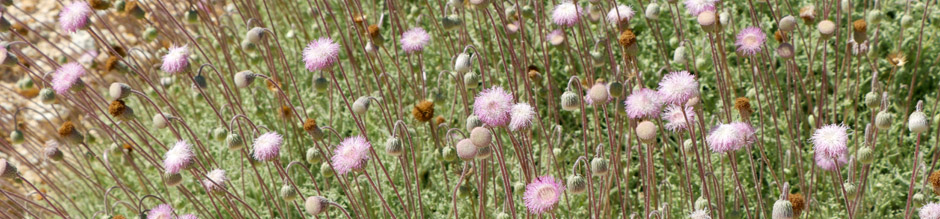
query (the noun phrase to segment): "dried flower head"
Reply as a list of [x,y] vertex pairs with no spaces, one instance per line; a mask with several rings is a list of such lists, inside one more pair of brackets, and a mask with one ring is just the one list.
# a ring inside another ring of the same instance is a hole
[[311,72],[326,69],[332,67],[335,62],[339,61],[339,53],[340,45],[333,42],[333,40],[327,37],[322,37],[310,43],[309,43],[303,51],[303,59],[305,63],[305,67]]
[[630,95],[627,98],[624,103],[627,114],[631,119],[646,118],[651,118],[659,115],[662,104],[659,95],[657,91],[645,88],[640,88],[639,90],[635,91]]
[[830,125],[826,125],[816,130],[811,139],[813,143],[816,153],[820,153],[829,157],[834,157],[843,156],[847,153],[848,127],[843,125],[831,124]]
[[664,125],[667,130],[674,131],[686,130],[690,126],[687,124],[695,124],[696,120],[696,115],[692,107],[686,106],[683,113],[683,109],[676,105],[671,105],[666,108],[666,112],[662,115],[662,119],[666,120],[668,122]]
[[59,20],[60,27],[68,33],[74,33],[80,29],[85,28],[89,21],[90,17],[93,12],[92,8],[87,2],[79,1],[75,1],[64,6],[59,15]]
[[175,218],[174,211],[174,209],[168,204],[161,204],[149,210],[146,215],[147,215],[147,219],[171,219]]
[[366,140],[363,136],[356,136],[352,137],[349,137],[343,140],[337,148],[335,149],[333,157],[331,158],[333,167],[338,174],[343,175],[352,171],[362,169],[370,158],[369,153],[371,149],[371,143]]
[[748,27],[743,30],[738,34],[736,38],[735,46],[737,46],[737,51],[747,56],[755,55],[760,52],[766,37],[762,30],[757,27]]
[[273,160],[277,158],[283,142],[282,136],[275,132],[269,132],[264,134],[263,134],[255,139],[252,150],[253,152],[253,158],[260,161],[269,161]]
[[806,23],[810,23],[814,21],[816,16],[815,6],[811,4],[800,8],[799,13],[799,15]]
[[475,98],[473,106],[473,113],[485,124],[492,127],[496,127],[505,125],[509,122],[511,109],[514,97],[500,87],[494,87],[481,91]]
[[63,64],[56,70],[52,80],[52,87],[56,92],[58,94],[63,95],[68,90],[74,86],[83,86],[80,77],[86,74],[86,70],[84,68],[81,64],[74,62],[70,62],[72,63]]
[[899,52],[895,52],[888,54],[887,59],[887,61],[893,66],[903,66],[906,62],[906,57],[903,53]]
[[676,72],[672,72],[662,78],[662,79],[659,83],[659,87],[658,91],[661,99],[664,103],[675,104],[684,104],[691,98],[699,95],[699,83],[696,78],[687,71],[680,71]]
[[510,130],[514,131],[524,129],[529,127],[533,118],[535,114],[534,108],[527,103],[517,103],[512,106],[510,112],[510,119],[509,126]]
[[523,195],[523,199],[526,207],[531,214],[540,214],[552,211],[557,205],[565,189],[565,187],[560,180],[556,180],[553,176],[541,176],[534,180],[525,187],[525,191]]
[[416,27],[409,30],[403,33],[400,42],[402,44],[402,48],[405,52],[410,53],[421,52],[424,48],[430,41],[430,36],[424,29],[420,27]]
[[716,10],[715,5],[719,0],[684,0],[684,4],[688,13],[693,16],[697,16],[701,13],[705,11],[712,11]]
[[788,194],[788,200],[791,202],[794,214],[794,216],[799,217],[802,211],[805,207],[805,200],[802,194],[800,193],[795,193],[791,194]]
[[123,100],[115,100],[110,103],[108,110],[109,114],[113,116],[114,117],[119,117],[123,115],[128,108]]
[[632,30],[626,29],[622,31],[618,37],[618,41],[621,46],[626,47],[633,46],[636,42],[636,36]]
[[622,23],[627,23],[634,16],[635,12],[631,7],[624,5],[618,5],[617,7],[613,8],[608,12],[607,17],[608,22],[615,24]]
[[579,22],[582,11],[582,7],[578,6],[570,1],[565,1],[555,6],[552,12],[552,21],[557,25],[572,27]]
[[163,57],[163,61],[161,66],[161,70],[168,73],[178,73],[184,70],[189,67],[189,61],[190,53],[188,45],[184,45],[180,47],[175,46],[170,48],[167,54]]
[[61,137],[65,137],[71,134],[76,131],[75,128],[74,124],[70,121],[65,121],[67,122],[62,123],[57,131],[58,131],[58,133]]
[[177,174],[182,170],[187,168],[193,163],[194,159],[194,155],[189,144],[184,140],[178,140],[172,148],[165,153],[163,165],[165,170],[165,174]]
[[434,114],[434,103],[431,101],[426,100],[422,100],[422,101],[415,105],[412,113],[415,119],[422,122],[427,122],[431,120],[433,118]]
[[736,97],[734,104],[734,108],[742,114],[740,115],[747,117],[747,115],[750,115],[753,111],[750,104],[750,100],[748,98],[744,97],[738,97],[737,99]]
[[309,118],[304,122],[303,127],[303,129],[308,132],[314,130],[319,129],[319,128],[315,120],[310,118]]
[[866,23],[865,19],[857,19],[852,23],[853,27],[853,30],[856,32],[866,32],[867,30],[867,21]]
[[929,175],[928,180],[929,184],[931,185],[934,191],[934,193],[940,193],[940,170],[938,170],[933,172]]

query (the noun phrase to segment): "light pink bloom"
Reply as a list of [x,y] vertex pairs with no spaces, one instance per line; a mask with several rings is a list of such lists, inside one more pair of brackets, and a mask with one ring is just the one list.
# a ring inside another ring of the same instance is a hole
[[940,204],[939,204],[935,202],[930,202],[932,203],[925,204],[919,211],[919,217],[922,219],[940,219]]
[[339,53],[340,45],[333,42],[329,37],[322,37],[310,43],[309,43],[303,51],[303,59],[305,63],[305,67],[311,72],[326,69],[332,67],[339,59]]
[[485,124],[491,127],[496,127],[506,125],[510,120],[510,113],[514,97],[500,87],[493,87],[482,91],[475,97],[473,108],[473,113]]
[[183,215],[176,218],[177,219],[198,219],[198,217],[193,214],[185,214],[187,215]]
[[279,152],[281,148],[283,141],[282,136],[275,132],[268,132],[256,138],[253,144],[253,156],[256,160],[263,161],[270,161],[275,159],[279,156]]
[[84,1],[75,1],[64,6],[59,15],[59,20],[60,27],[64,30],[69,33],[74,33],[80,29],[85,28],[89,21],[91,15],[93,11],[89,4]]
[[429,43],[430,39],[430,35],[421,27],[416,27],[418,28],[413,28],[403,33],[400,42],[402,44],[402,48],[405,52],[410,53],[419,52],[423,51],[424,47]]
[[556,180],[554,177],[545,175],[537,178],[527,185],[523,197],[526,208],[533,214],[542,214],[553,210],[557,205],[565,189],[561,180]]
[[80,79],[86,72],[83,66],[75,62],[71,62],[63,65],[58,69],[56,70],[55,75],[53,75],[52,83],[52,87],[56,92],[56,93],[61,95],[66,93],[71,87],[77,83],[81,83]]
[[676,105],[669,105],[662,117],[662,119],[666,120],[665,129],[672,131],[687,130],[689,122],[694,125],[696,121],[696,115],[692,107],[686,106],[684,114],[681,108]]
[[684,4],[688,13],[693,16],[697,16],[701,13],[705,11],[716,11],[715,5],[719,0],[684,0]]
[[754,129],[749,124],[741,122],[735,122],[728,124],[722,124],[712,129],[706,139],[706,141],[713,152],[718,153],[723,153],[738,150],[751,144],[754,140]]
[[529,127],[533,118],[535,114],[534,108],[527,103],[517,103],[511,107],[510,114],[510,120],[509,127],[511,131],[515,131]]
[[224,170],[219,169],[215,169],[206,174],[207,178],[203,180],[202,184],[207,190],[211,192],[215,192],[222,191],[226,186],[225,184],[227,180],[226,173]]
[[738,34],[736,38],[735,46],[737,46],[737,51],[747,56],[755,55],[761,51],[761,45],[766,41],[766,36],[760,28],[756,27],[748,27],[743,30]]
[[147,213],[147,219],[175,219],[174,210],[170,205],[166,204],[162,204],[150,209]]
[[370,158],[369,153],[372,147],[370,142],[369,142],[362,136],[355,136],[344,139],[334,151],[334,155],[332,157],[332,165],[338,175],[343,175],[352,171],[362,169]]
[[635,14],[634,10],[630,7],[625,5],[618,5],[617,7],[610,10],[607,15],[607,20],[611,23],[615,23],[613,24],[620,23],[628,22]]
[[555,6],[552,12],[552,19],[555,24],[570,27],[572,27],[578,23],[580,19],[582,11],[581,7],[569,1],[565,1]]
[[833,171],[843,166],[848,163],[848,161],[846,153],[840,154],[834,157],[829,156],[818,152],[816,152],[814,156],[817,165],[822,169],[828,171]]
[[181,72],[189,66],[189,60],[190,52],[187,44],[180,47],[171,47],[168,52],[164,57],[163,55],[163,61],[161,66],[161,70],[168,73],[176,73]]
[[641,88],[631,93],[624,102],[627,114],[631,119],[646,118],[651,118],[659,115],[662,104],[658,92],[647,88]]
[[830,124],[831,125],[826,125],[816,130],[811,139],[816,153],[820,153],[830,157],[835,157],[847,153],[848,129],[846,126],[842,125]]
[[673,104],[685,104],[688,99],[699,95],[699,83],[696,78],[687,71],[679,71],[677,72],[672,72],[663,77],[659,83],[659,87],[658,91],[661,99],[664,103]]
[[165,153],[164,160],[164,168],[166,174],[175,174],[186,168],[191,165],[194,159],[194,155],[189,144],[184,140],[178,140],[172,148]]

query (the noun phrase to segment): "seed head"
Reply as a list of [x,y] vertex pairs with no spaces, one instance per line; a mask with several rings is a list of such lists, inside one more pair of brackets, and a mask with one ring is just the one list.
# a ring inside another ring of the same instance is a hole
[[799,15],[804,22],[809,23],[813,22],[815,20],[816,14],[815,6],[811,4],[801,8],[799,11]]
[[412,113],[415,119],[421,122],[427,122],[431,120],[433,118],[434,114],[434,104],[432,101],[424,100],[415,105],[415,106]]
[[863,19],[857,19],[859,20],[855,20],[852,25],[853,25],[853,30],[856,32],[866,32],[867,28],[867,22]]
[[737,111],[744,117],[747,118],[753,111],[751,107],[749,99],[745,97],[739,97],[735,99],[734,106]]
[[618,41],[622,47],[628,47],[633,46],[636,42],[636,36],[633,31],[629,29],[625,29],[620,33],[618,37]]
[[821,35],[822,39],[829,39],[835,33],[836,29],[835,23],[829,20],[823,20],[817,24],[817,29]]

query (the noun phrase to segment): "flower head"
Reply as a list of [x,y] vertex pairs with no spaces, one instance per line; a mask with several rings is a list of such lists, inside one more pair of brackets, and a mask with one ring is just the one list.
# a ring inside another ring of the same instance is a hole
[[822,169],[828,171],[833,171],[848,163],[847,156],[845,152],[834,157],[826,155],[822,153],[817,152],[814,156],[815,161],[818,166]]
[[646,88],[641,88],[628,96],[624,103],[627,114],[632,119],[655,117],[659,115],[662,104],[657,91]]
[[194,155],[189,144],[184,140],[180,140],[169,150],[165,153],[164,160],[164,168],[166,174],[175,174],[188,167],[193,161]]
[[483,90],[475,97],[473,108],[473,113],[485,124],[492,127],[502,126],[509,122],[511,109],[514,97],[500,87],[494,87],[492,88]]
[[52,87],[56,92],[58,94],[62,95],[76,83],[81,83],[80,79],[86,72],[83,66],[75,62],[71,62],[63,65],[58,69],[56,70],[52,80]]
[[663,77],[659,83],[659,87],[658,91],[663,102],[671,104],[684,104],[689,99],[699,95],[699,83],[694,76],[687,71],[680,71],[676,72],[672,72]]
[[712,219],[706,210],[695,210],[697,211],[693,211],[688,217],[691,219]]
[[571,27],[578,23],[580,19],[582,11],[582,8],[569,1],[565,1],[555,6],[552,12],[552,19],[555,24],[565,26]]
[[686,106],[683,112],[679,106],[675,105],[669,105],[662,117],[666,122],[665,127],[667,130],[674,131],[684,130],[688,128],[688,124],[690,123],[694,124],[697,120],[696,119],[696,115],[692,107]]
[[628,22],[633,17],[635,13],[631,7],[624,5],[619,5],[615,8],[612,8],[607,15],[607,20],[611,23],[621,23]]
[[206,174],[207,178],[203,180],[202,184],[208,191],[215,192],[220,191],[225,188],[225,182],[227,181],[227,177],[225,175],[226,171],[219,169],[215,169]]
[[147,213],[147,219],[173,219],[174,217],[174,210],[170,205],[166,204],[162,204],[150,209]]
[[748,27],[743,30],[738,34],[736,38],[735,46],[737,46],[737,51],[745,55],[749,56],[757,54],[761,51],[761,47],[765,40],[766,40],[766,36],[760,28],[756,27]]
[[277,158],[282,145],[283,140],[282,136],[275,132],[268,132],[256,138],[253,144],[253,156],[256,160],[263,161],[269,161]]
[[719,0],[685,0],[684,3],[688,13],[693,16],[697,16],[701,13],[705,11],[712,11],[716,10],[715,5]]
[[535,114],[534,108],[527,103],[517,103],[511,107],[510,112],[510,121],[509,126],[510,130],[515,131],[521,129],[527,128],[531,123],[531,121]]
[[843,125],[829,124],[831,125],[826,125],[816,130],[811,139],[814,146],[814,150],[818,153],[820,153],[829,157],[836,157],[841,155],[847,153],[847,144],[848,136],[847,132],[848,128]]
[[189,60],[190,52],[188,47],[189,46],[185,45],[180,47],[171,47],[168,53],[163,57],[163,61],[161,66],[161,70],[170,73],[177,73],[182,71],[189,66]]
[[931,203],[926,204],[919,210],[919,214],[920,218],[925,219],[940,219],[940,204],[939,204],[935,202],[931,202]]
[[[198,219],[198,217],[196,215],[192,214],[185,214],[187,215],[183,215],[176,218],[177,219]],[[201,5],[201,2],[200,3]]]
[[357,136],[344,139],[336,149],[332,158],[332,164],[337,174],[343,175],[353,170],[357,170],[363,168],[365,163],[370,159],[369,152],[372,146],[363,136]]
[[91,7],[87,2],[83,1],[74,1],[74,2],[67,4],[61,11],[59,15],[59,23],[61,28],[67,32],[70,33],[76,32],[78,30],[84,28],[87,24],[93,11]]
[[413,28],[403,33],[400,42],[404,51],[408,53],[421,52],[424,48],[430,41],[430,36],[422,27],[416,27],[418,28]]
[[565,34],[562,30],[558,29],[557,29],[550,32],[546,35],[545,40],[549,42],[553,46],[562,44],[564,42],[565,38]]
[[754,141],[754,129],[749,124],[741,122],[734,122],[729,124],[722,124],[712,129],[712,130],[707,137],[706,140],[711,150],[716,153],[723,153],[738,150],[748,145]]
[[303,59],[305,63],[305,67],[310,71],[316,71],[332,67],[333,64],[339,60],[339,53],[340,45],[333,42],[329,37],[322,37],[310,43],[309,43],[303,51]]
[[565,188],[561,180],[557,180],[551,176],[541,176],[534,180],[526,186],[523,198],[526,207],[530,213],[537,214],[541,214],[553,210],[556,206]]

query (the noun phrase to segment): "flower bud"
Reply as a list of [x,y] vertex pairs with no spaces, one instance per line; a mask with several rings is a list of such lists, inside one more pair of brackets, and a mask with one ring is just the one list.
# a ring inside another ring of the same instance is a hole
[[403,151],[402,145],[400,140],[398,138],[392,137],[386,141],[385,145],[385,149],[386,153],[392,156],[398,157],[402,155]]
[[304,208],[308,214],[314,215],[318,215],[326,211],[330,206],[331,201],[321,196],[311,196],[306,199],[304,204]]
[[32,89],[35,85],[35,84],[31,77],[25,76],[18,80],[16,84],[19,89],[22,90],[27,90]]
[[463,139],[457,143],[456,148],[457,156],[461,159],[465,161],[467,161],[471,160],[476,156],[477,152],[478,151],[476,146],[474,145],[470,139]]
[[443,147],[441,150],[441,154],[444,161],[450,162],[455,160],[456,158],[457,160],[457,154],[453,147]]
[[648,144],[653,142],[656,140],[657,132],[657,128],[655,124],[649,121],[643,121],[637,125],[636,130],[637,135],[640,140]]
[[721,26],[725,26],[729,25],[730,19],[730,13],[726,12],[728,11],[723,11],[718,15],[719,19],[719,23]]
[[700,197],[695,201],[694,205],[694,209],[697,210],[703,210],[707,209],[709,205],[709,201],[708,200],[703,198],[704,197]]
[[478,146],[476,155],[474,157],[475,159],[480,160],[485,160],[491,157],[493,153],[492,147],[479,147]]
[[324,176],[325,177],[331,177],[335,175],[335,173],[331,167],[328,162],[323,162],[320,167],[320,174]]
[[790,32],[796,29],[797,21],[795,17],[791,16],[788,15],[780,20],[778,24],[779,31],[780,30],[786,32]]
[[250,41],[246,39],[246,40],[241,41],[240,46],[242,49],[243,50],[250,53],[257,51],[257,44]]
[[167,186],[172,187],[174,187],[182,183],[182,178],[181,174],[177,173],[174,174],[168,175],[167,174],[165,181]]
[[615,98],[618,98],[622,96],[624,91],[623,84],[617,81],[616,81],[609,83],[607,87],[607,91],[609,95]]
[[823,20],[817,24],[817,30],[819,31],[821,39],[825,40],[828,39],[834,35],[836,30],[836,26],[835,23],[829,20]]
[[905,28],[909,28],[913,26],[914,20],[913,20],[914,18],[910,15],[906,14],[902,16],[900,22],[902,27]]
[[586,179],[578,175],[572,175],[567,178],[566,188],[567,187],[571,193],[576,194],[580,194],[584,193],[587,189],[587,184]]
[[884,16],[882,12],[879,10],[875,9],[868,12],[867,17],[868,22],[872,24],[872,25],[876,25],[882,21]]
[[561,96],[561,102],[562,108],[563,110],[572,111],[580,109],[580,102],[581,100],[579,96],[573,92],[569,91],[565,91]]
[[474,128],[482,126],[482,121],[475,115],[471,115],[466,119],[466,123],[465,127],[467,131],[472,131]]
[[845,182],[847,183],[843,183],[843,188],[845,191],[846,195],[850,200],[855,198],[857,194],[857,189],[855,185],[849,182]]
[[50,88],[44,88],[40,90],[39,95],[41,102],[45,104],[49,104],[53,103],[56,99],[55,92]]
[[660,12],[660,8],[658,4],[654,2],[649,4],[648,3],[645,13],[645,17],[650,20],[658,20],[658,17]]
[[713,32],[717,31],[717,27],[721,24],[718,24],[717,16],[714,11],[705,11],[700,13],[697,17],[697,21],[704,31],[709,32]]
[[469,72],[471,69],[471,56],[466,53],[459,53],[455,60],[454,69],[457,73],[462,74]]
[[606,176],[609,171],[609,163],[607,159],[599,157],[596,157],[592,159],[591,163],[591,167],[592,175],[599,176]]
[[792,59],[795,55],[795,49],[791,44],[787,43],[781,43],[776,50],[777,55],[785,59]]
[[504,212],[500,212],[496,214],[496,219],[510,219],[511,217],[510,215]]
[[18,174],[17,171],[17,167],[13,166],[5,159],[0,158],[0,177],[6,178],[11,179],[9,178],[13,178]]
[[247,70],[236,73],[234,77],[234,81],[235,85],[239,88],[247,88],[254,80],[256,76],[256,74],[248,70]]
[[252,43],[257,44],[263,40],[267,33],[265,28],[257,27],[253,27],[253,28],[249,30],[246,34],[245,39],[250,42]]
[[685,63],[688,61],[687,56],[686,47],[684,46],[678,46],[674,52],[672,61],[676,63]]
[[194,10],[189,10],[185,12],[184,16],[187,23],[194,24],[198,22],[198,11]]
[[774,203],[772,213],[772,219],[790,219],[794,218],[793,206],[789,200],[778,200]]
[[153,27],[149,27],[144,30],[143,35],[144,40],[148,41],[146,42],[151,42],[155,40],[156,39],[158,35],[158,31]]
[[330,85],[327,79],[321,76],[318,76],[314,81],[314,87],[316,91],[321,93],[326,92],[327,89]]
[[157,129],[161,129],[166,128],[169,123],[170,123],[169,119],[173,117],[168,115],[162,114],[155,114],[152,120],[152,124],[153,128]]
[[245,143],[243,139],[239,134],[235,133],[231,133],[226,137],[225,142],[226,146],[231,150],[235,151],[239,150],[245,146]]
[[280,189],[280,195],[285,201],[290,202],[297,199],[298,195],[296,191],[290,185],[284,184]]
[[920,134],[925,132],[929,129],[928,122],[926,116],[923,112],[919,111],[914,111],[910,116],[908,121],[908,125],[909,131],[915,134]]
[[54,161],[59,161],[63,160],[64,156],[63,152],[58,148],[58,146],[51,145],[47,145],[47,147],[45,147],[43,152],[46,157]]
[[890,128],[891,124],[893,121],[893,114],[886,112],[888,111],[882,110],[876,115],[876,118],[875,123],[879,130],[880,129],[885,130]]
[[873,163],[875,155],[874,156],[873,151],[870,147],[864,146],[858,150],[857,155],[857,160],[863,164],[869,164]]
[[870,92],[865,95],[865,103],[868,107],[872,109],[876,109],[880,106],[881,100],[881,95],[878,94],[874,92]]
[[207,80],[203,75],[199,74],[198,74],[193,77],[194,85],[194,86],[199,88],[202,89],[207,89],[208,87]]
[[371,99],[366,96],[362,96],[364,97],[359,97],[352,105],[352,111],[355,113],[360,115],[365,114],[369,107],[371,103]]
[[472,72],[468,72],[466,73],[465,73],[463,78],[465,86],[468,88],[476,88],[480,86],[480,81],[481,77],[479,74]]
[[12,131],[11,130],[10,136],[11,142],[14,144],[20,144],[24,142],[25,142],[24,134],[20,130],[16,129]]
[[473,144],[477,147],[489,147],[492,141],[492,134],[490,130],[482,127],[475,127],[477,128],[473,128],[470,134],[470,139]]
[[459,19],[461,18],[455,14],[451,14],[451,15],[446,16],[441,19],[441,23],[445,31],[452,31],[458,28],[463,25],[463,20]]

